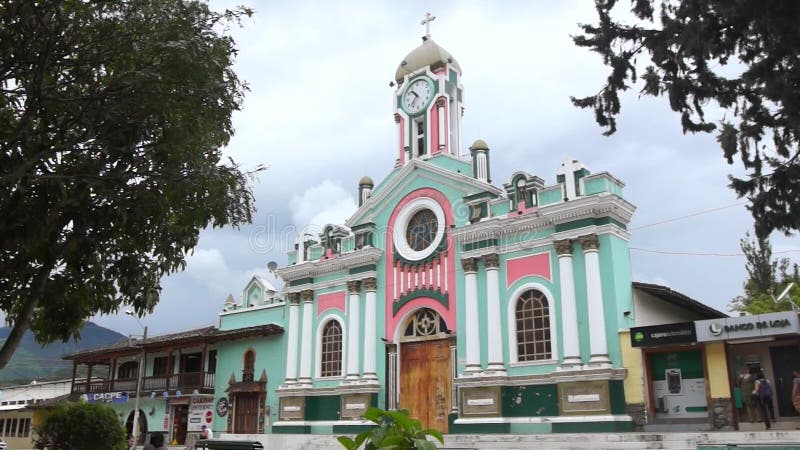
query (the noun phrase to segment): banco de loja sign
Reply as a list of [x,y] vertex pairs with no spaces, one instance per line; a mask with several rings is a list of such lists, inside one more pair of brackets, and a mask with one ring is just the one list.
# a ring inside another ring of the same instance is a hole
[[698,342],[755,338],[800,333],[800,326],[797,313],[792,311],[748,316],[743,316],[695,321],[696,334]]

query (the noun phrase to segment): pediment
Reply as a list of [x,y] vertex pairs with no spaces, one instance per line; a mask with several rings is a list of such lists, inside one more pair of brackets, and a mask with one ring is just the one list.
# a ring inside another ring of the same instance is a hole
[[375,194],[369,198],[345,224],[351,228],[363,223],[374,222],[376,217],[387,207],[392,207],[410,190],[410,186],[416,181],[422,179],[426,187],[446,186],[461,193],[460,198],[484,192],[500,195],[502,190],[493,185],[476,179],[469,175],[445,169],[422,160],[416,159],[408,163]]

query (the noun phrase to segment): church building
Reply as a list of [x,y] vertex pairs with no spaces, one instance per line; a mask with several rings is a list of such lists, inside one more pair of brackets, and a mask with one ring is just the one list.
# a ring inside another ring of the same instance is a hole
[[214,432],[219,433],[349,433],[363,430],[369,423],[359,418],[367,408],[406,409],[426,426],[448,433],[535,433],[583,431],[618,431],[631,429],[631,416],[626,414],[619,330],[634,326],[627,224],[636,208],[622,197],[623,183],[608,172],[592,172],[580,162],[569,158],[552,172],[539,176],[520,170],[506,180],[492,179],[490,145],[480,139],[468,145],[461,140],[464,91],[461,66],[427,34],[420,45],[399,61],[392,94],[397,129],[394,167],[377,183],[365,176],[357,183],[359,208],[344,224],[328,224],[320,235],[300,237],[285,266],[275,270],[285,283],[281,294],[254,279],[239,300],[230,298],[220,318],[220,332],[272,322],[286,330],[272,337],[221,343],[218,347]]

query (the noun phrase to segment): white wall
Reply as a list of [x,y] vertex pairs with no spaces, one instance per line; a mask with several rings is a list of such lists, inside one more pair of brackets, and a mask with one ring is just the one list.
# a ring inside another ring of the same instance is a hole
[[639,327],[692,321],[706,318],[692,311],[674,305],[664,300],[649,293],[634,287],[633,292],[635,319],[635,326]]

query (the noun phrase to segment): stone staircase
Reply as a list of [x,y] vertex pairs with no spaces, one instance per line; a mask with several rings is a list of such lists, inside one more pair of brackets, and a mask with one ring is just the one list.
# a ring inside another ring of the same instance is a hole
[[[519,434],[447,435],[442,450],[474,450],[495,449],[512,450],[533,449],[537,450],[646,449],[680,450],[741,448],[788,449],[800,450],[800,431],[756,431],[752,432],[700,432],[640,433],[591,433],[569,434]],[[268,450],[332,450],[343,449],[333,435],[222,435],[221,439],[250,440],[259,440]]]

